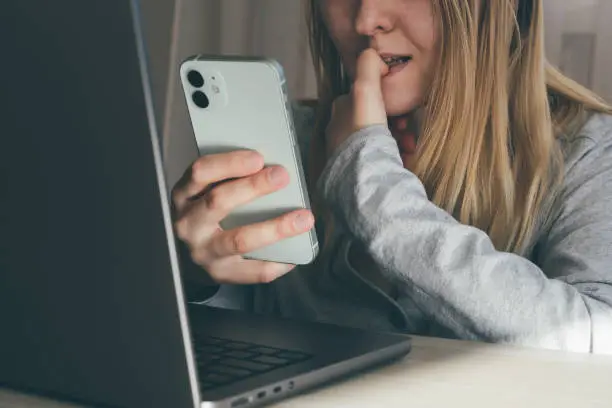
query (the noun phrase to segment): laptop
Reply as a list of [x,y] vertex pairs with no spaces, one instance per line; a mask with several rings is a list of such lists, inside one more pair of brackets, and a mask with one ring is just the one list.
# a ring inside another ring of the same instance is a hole
[[185,302],[161,158],[138,5],[136,1],[114,0],[90,2],[75,0],[21,2],[14,0],[2,4],[2,53],[2,120],[0,234],[0,386],[99,407],[249,407],[267,404],[355,372],[403,356],[411,350],[409,337],[398,334],[376,333],[331,325],[275,318],[191,304]]

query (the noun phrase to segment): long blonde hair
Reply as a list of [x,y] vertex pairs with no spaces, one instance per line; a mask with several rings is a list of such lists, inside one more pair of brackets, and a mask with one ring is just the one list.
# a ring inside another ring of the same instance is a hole
[[[560,73],[544,59],[543,0],[437,0],[432,3],[438,22],[440,49],[436,75],[426,98],[422,130],[418,142],[416,167],[413,171],[423,183],[431,201],[451,214],[459,221],[487,232],[498,250],[520,253],[532,238],[535,220],[546,200],[561,183],[563,171],[563,157],[557,138],[579,122],[583,124],[588,112],[612,113],[612,109],[593,93]],[[337,51],[322,20],[315,0],[309,0],[309,17],[310,43],[318,84],[318,104],[315,131],[311,144],[309,182],[312,189],[326,162],[324,130],[329,120],[331,104],[335,98],[348,92],[350,84]],[[330,213],[315,196],[315,212],[324,212],[329,223]]]

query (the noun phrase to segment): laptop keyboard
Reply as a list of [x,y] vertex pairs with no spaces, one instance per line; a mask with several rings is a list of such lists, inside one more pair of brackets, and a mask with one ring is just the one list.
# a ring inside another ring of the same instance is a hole
[[201,390],[205,390],[229,384],[246,378],[310,359],[311,355],[297,351],[275,348],[252,343],[240,342],[214,337],[203,337],[196,340],[194,346]]

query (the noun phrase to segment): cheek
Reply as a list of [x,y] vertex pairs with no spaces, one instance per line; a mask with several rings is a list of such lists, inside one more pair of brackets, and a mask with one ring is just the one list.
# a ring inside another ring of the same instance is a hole
[[412,66],[407,67],[406,71],[393,81],[389,81],[384,88],[385,99],[394,110],[400,111],[420,104],[428,91],[437,67],[439,52],[439,37],[436,19],[429,4],[415,0],[411,9],[401,16],[399,26],[402,37],[408,40],[415,53],[415,59]]
[[409,40],[424,71],[429,72],[433,67],[431,65],[436,61],[438,53],[439,32],[438,31],[438,19],[435,15],[431,4],[431,0],[410,0],[405,3],[403,11],[398,17],[398,23],[397,27],[404,37]]
[[411,36],[414,40],[415,45],[418,50],[423,53],[428,54],[435,52],[438,41],[438,33],[432,17],[430,20],[418,21],[410,28]]

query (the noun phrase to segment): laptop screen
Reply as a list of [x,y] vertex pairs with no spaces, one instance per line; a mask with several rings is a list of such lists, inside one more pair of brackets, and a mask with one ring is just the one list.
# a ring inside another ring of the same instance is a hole
[[0,252],[1,256],[0,317],[4,329],[0,339],[0,384],[63,396],[107,406],[193,406],[196,400],[183,334],[185,323],[176,267],[172,240],[166,236],[170,225],[164,189],[157,177],[161,175],[159,156],[151,134],[156,131],[147,77],[143,80],[130,1],[117,0],[86,2],[81,0],[43,1],[4,1],[0,18],[2,49],[2,147],[0,151],[2,198],[0,206]]

